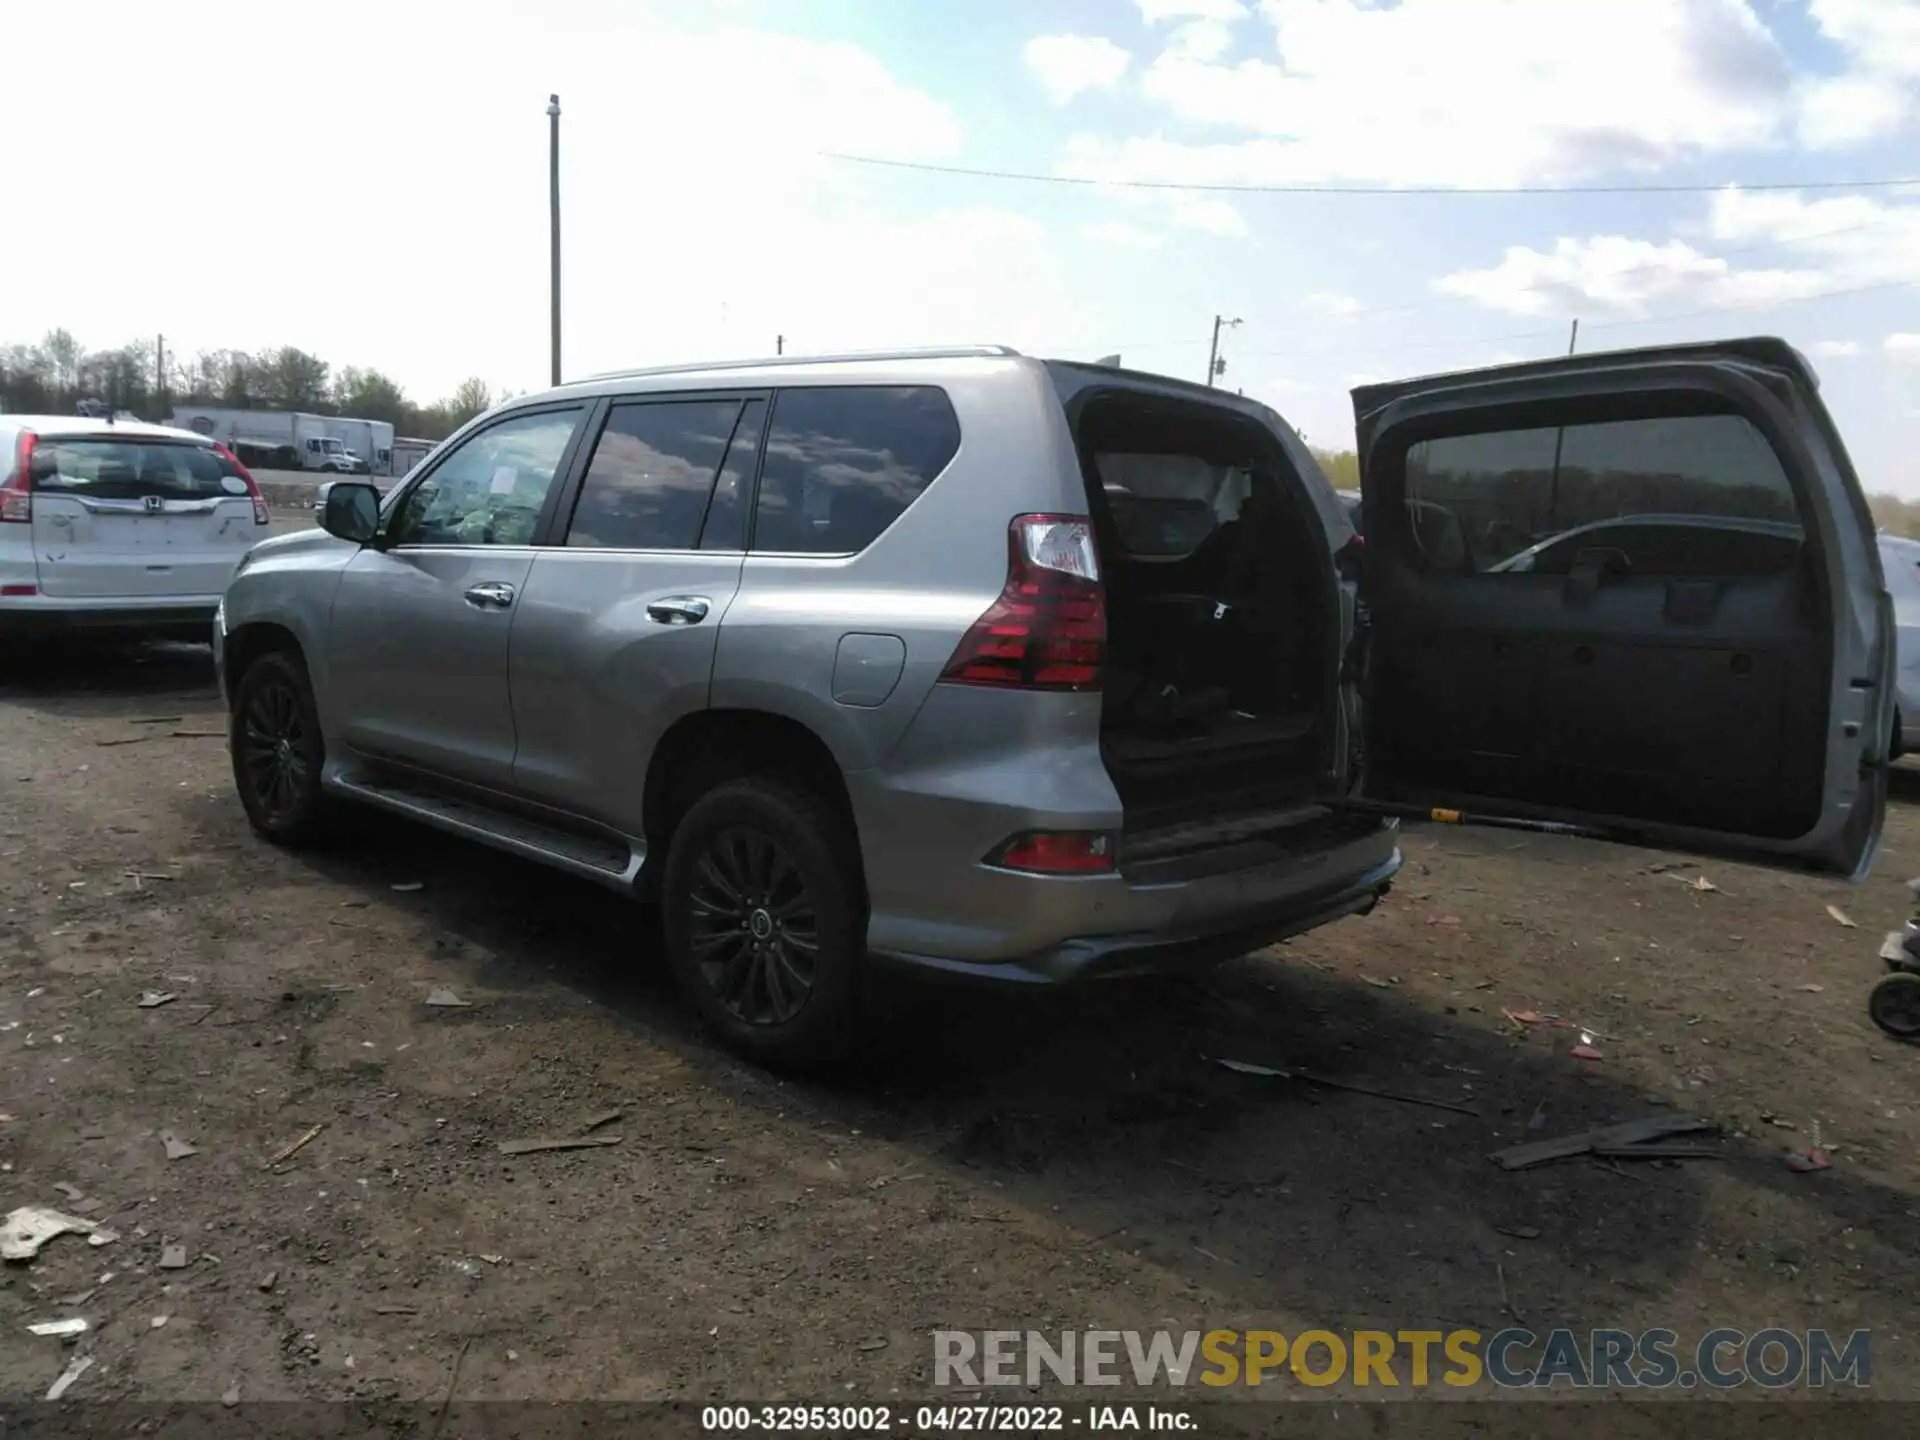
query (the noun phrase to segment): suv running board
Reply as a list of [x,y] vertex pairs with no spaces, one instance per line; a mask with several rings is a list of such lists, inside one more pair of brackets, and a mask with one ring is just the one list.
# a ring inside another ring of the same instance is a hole
[[391,811],[482,844],[545,863],[618,890],[631,892],[646,860],[643,842],[584,836],[470,800],[449,795],[387,776],[345,771],[330,765],[323,777],[323,788],[343,797]]

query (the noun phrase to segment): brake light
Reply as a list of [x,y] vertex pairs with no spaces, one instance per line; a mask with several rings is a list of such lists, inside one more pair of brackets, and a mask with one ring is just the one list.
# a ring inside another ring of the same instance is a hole
[[1097,874],[1110,872],[1114,869],[1113,841],[1107,832],[1067,832],[1029,831],[1014,836],[988,855],[983,863],[997,868],[1047,875]]
[[263,526],[271,523],[270,510],[255,479],[233,452],[223,445],[215,443],[212,447],[234,470],[244,482],[252,501],[255,524]]
[[1101,687],[1107,635],[1104,599],[1090,521],[1085,516],[1030,514],[1015,517],[1009,528],[1009,569],[1001,595],[969,629],[941,675],[944,682],[1026,690],[1093,691]]
[[17,437],[13,468],[4,483],[0,483],[0,523],[31,523],[31,465],[38,437],[32,431],[22,430]]

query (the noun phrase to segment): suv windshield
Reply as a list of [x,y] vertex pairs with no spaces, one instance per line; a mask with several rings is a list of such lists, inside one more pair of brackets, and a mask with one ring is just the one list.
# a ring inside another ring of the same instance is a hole
[[247,485],[235,465],[206,445],[137,438],[88,438],[41,438],[33,452],[31,480],[35,492],[72,494],[102,499],[142,499],[151,495],[178,501],[247,496]]

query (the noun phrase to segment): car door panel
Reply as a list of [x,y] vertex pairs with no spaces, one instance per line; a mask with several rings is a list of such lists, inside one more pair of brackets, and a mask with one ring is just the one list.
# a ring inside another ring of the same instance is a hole
[[[535,559],[513,632],[508,667],[518,741],[512,770],[515,792],[634,836],[639,833],[648,757],[674,722],[706,707],[720,623],[739,586],[742,554],[555,549]],[[676,618],[700,611],[697,622]]]
[[[1772,864],[1862,874],[1878,839],[1891,711],[1892,627],[1864,497],[1804,361],[1779,341],[1757,341],[1601,355],[1367,388],[1354,392],[1368,534],[1369,728],[1363,797],[1373,802],[1557,821],[1640,843],[1695,846]],[[1474,544],[1495,530],[1480,501],[1497,495],[1503,516],[1539,517],[1539,495],[1550,494],[1544,525],[1552,530],[1563,480],[1561,445],[1600,434],[1630,458],[1566,471],[1580,504],[1614,505],[1626,528],[1582,537],[1551,574],[1508,569]],[[1542,430],[1554,434],[1551,478],[1517,464],[1477,492],[1466,456],[1493,440],[1523,440]],[[1656,495],[1734,506],[1790,505],[1794,520],[1657,515],[1652,529],[1641,524]],[[1445,552],[1421,542],[1436,531],[1421,507],[1447,495],[1463,544]],[[1735,453],[1720,443],[1737,430],[1753,448]],[[1690,554],[1700,573],[1671,573]]]
[[[535,553],[531,548],[364,550],[348,564],[334,599],[329,644],[340,725],[348,744],[369,756],[403,762],[477,784],[505,785],[511,778],[515,736],[506,676],[509,639]],[[515,592],[515,604],[468,599],[475,587],[504,585]]]
[[346,565],[332,605],[327,644],[332,688],[331,720],[352,749],[375,761],[396,762],[455,781],[503,790],[511,786],[516,739],[508,676],[510,640],[550,511],[575,458],[587,403],[507,413],[454,440],[419,479],[410,481],[383,509],[381,536]]

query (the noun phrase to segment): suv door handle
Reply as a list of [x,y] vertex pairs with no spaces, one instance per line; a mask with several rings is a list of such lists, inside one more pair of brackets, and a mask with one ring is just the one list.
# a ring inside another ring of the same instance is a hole
[[483,582],[474,585],[465,591],[465,601],[477,608],[510,608],[517,594],[513,585],[502,582]]
[[649,618],[657,623],[668,625],[688,625],[698,623],[706,618],[710,610],[710,601],[704,596],[671,596],[648,602],[646,609]]

